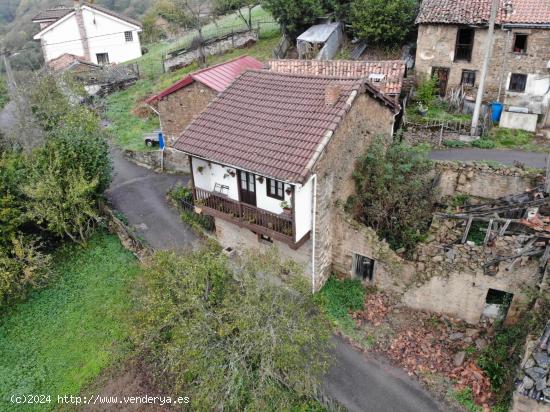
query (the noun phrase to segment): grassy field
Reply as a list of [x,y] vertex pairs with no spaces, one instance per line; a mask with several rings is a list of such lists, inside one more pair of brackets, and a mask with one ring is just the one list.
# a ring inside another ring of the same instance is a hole
[[[124,148],[135,150],[147,150],[143,142],[143,134],[159,128],[158,116],[152,114],[145,118],[137,115],[133,110],[147,97],[167,87],[187,74],[195,71],[199,68],[197,64],[193,64],[185,68],[171,73],[161,74],[154,79],[147,77],[140,80],[126,90],[112,94],[107,99],[107,108],[106,115],[111,123],[109,129],[112,133],[117,144]],[[279,40],[278,33],[272,33],[270,37],[264,38],[248,49],[237,49],[222,55],[208,57],[208,65],[214,65],[246,54],[255,57],[260,60],[266,60],[272,58],[272,52]]]
[[[135,258],[123,248],[116,237],[108,234],[97,234],[92,238],[87,247],[69,246],[57,254],[55,267],[56,277],[51,287],[35,293],[28,301],[15,307],[14,311],[0,321],[0,411],[46,411],[55,408],[58,395],[77,395],[83,387],[96,377],[102,369],[125,357],[130,349],[128,342],[128,321],[126,313],[130,310],[129,285],[139,271]],[[52,404],[18,406],[9,403],[10,395],[22,395],[43,394],[52,396]]]

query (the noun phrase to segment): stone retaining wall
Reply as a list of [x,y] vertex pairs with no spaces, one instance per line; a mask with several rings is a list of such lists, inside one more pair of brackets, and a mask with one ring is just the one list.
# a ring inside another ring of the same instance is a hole
[[[203,48],[204,56],[217,55],[233,49],[246,47],[258,41],[259,35],[257,30],[250,30],[242,32],[233,33],[218,39],[207,41]],[[164,65],[165,71],[172,71],[189,65],[200,58],[200,51],[197,47],[197,49],[185,51],[178,55],[164,60]]]
[[[169,173],[190,173],[190,167],[187,155],[170,147],[166,147],[164,154],[164,172]],[[143,166],[156,171],[160,171],[161,167],[161,154],[160,150],[142,151],[125,150],[124,154],[127,159],[141,166]]]
[[509,168],[505,167],[499,168],[492,167],[488,164],[469,162],[465,163],[453,162],[437,162],[435,170],[438,175],[437,189],[439,198],[461,194],[476,197],[493,199],[505,196],[524,192],[541,184],[544,178],[543,175],[536,172],[524,170],[520,168],[514,167]]

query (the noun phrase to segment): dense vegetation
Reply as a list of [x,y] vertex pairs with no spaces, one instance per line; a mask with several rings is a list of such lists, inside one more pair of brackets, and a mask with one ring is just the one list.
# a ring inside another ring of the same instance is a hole
[[69,104],[69,100],[50,76],[40,76],[30,81],[25,93],[27,103],[18,114],[20,127],[0,148],[0,312],[14,302],[23,298],[33,288],[46,285],[49,275],[49,251],[62,240],[67,239],[84,244],[100,219],[96,204],[109,183],[111,169],[106,139],[101,129],[98,117],[83,106]]
[[[130,349],[128,337],[130,328],[127,314],[131,309],[130,284],[138,273],[138,265],[132,254],[124,249],[115,236],[98,233],[89,240],[86,249],[76,245],[67,245],[54,255],[52,276],[55,280],[49,288],[34,292],[26,302],[16,305],[11,312],[0,319],[0,411],[14,410],[41,411],[53,409],[56,405],[58,395],[77,395],[84,386],[97,376],[103,368],[125,357]],[[51,394],[53,403],[44,405],[16,405],[8,403],[9,396],[14,395]]]
[[401,143],[393,144],[386,148],[382,140],[378,138],[358,161],[354,173],[356,189],[356,194],[348,199],[347,207],[358,220],[371,227],[396,250],[403,249],[410,253],[416,244],[423,239],[431,221],[434,202],[434,194],[431,175],[432,163],[429,159],[427,148],[419,146],[411,147]]
[[192,393],[193,410],[285,410],[315,404],[313,400],[319,377],[326,367],[328,332],[327,325],[313,303],[309,289],[299,267],[294,262],[281,262],[275,253],[248,255],[237,269],[230,265],[217,246],[212,244],[199,251],[182,255],[164,252],[158,252],[146,269],[136,290],[140,292],[136,304],[136,336],[144,355],[159,379],[176,393]]

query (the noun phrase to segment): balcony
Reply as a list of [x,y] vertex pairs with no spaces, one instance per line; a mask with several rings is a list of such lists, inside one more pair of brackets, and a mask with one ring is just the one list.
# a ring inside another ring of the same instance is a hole
[[224,219],[253,231],[287,243],[292,247],[298,247],[294,240],[294,227],[293,216],[284,214],[276,214],[253,206],[245,203],[233,200],[222,194],[208,191],[198,188],[194,188],[194,194],[195,204],[202,209],[205,214],[210,215]]

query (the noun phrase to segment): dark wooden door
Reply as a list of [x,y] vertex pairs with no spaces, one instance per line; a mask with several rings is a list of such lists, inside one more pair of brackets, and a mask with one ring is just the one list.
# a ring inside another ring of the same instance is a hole
[[253,173],[243,171],[239,171],[239,180],[240,200],[245,203],[256,206],[256,183],[255,185],[256,178]]
[[432,76],[435,76],[437,80],[437,86],[439,91],[439,95],[443,98],[446,94],[446,91],[448,83],[449,76],[450,70],[449,68],[439,67],[434,67],[432,71]]

